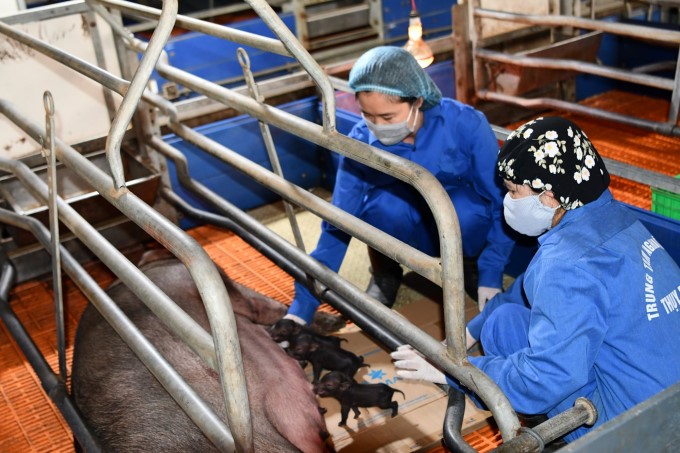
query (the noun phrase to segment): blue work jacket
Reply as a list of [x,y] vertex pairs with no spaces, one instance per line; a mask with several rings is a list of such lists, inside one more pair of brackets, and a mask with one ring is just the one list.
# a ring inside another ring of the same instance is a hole
[[[504,226],[502,210],[503,191],[502,183],[496,173],[498,142],[484,115],[471,107],[451,99],[444,98],[439,105],[422,112],[425,120],[416,135],[414,144],[400,143],[386,147],[370,133],[364,120],[359,121],[348,135],[353,138],[417,163],[431,172],[440,182],[451,197],[460,200],[461,207],[454,203],[461,224],[464,255],[478,256],[479,285],[500,288],[502,284],[502,275],[514,243]],[[414,188],[394,178],[348,158],[341,157],[333,195],[334,205],[432,256],[439,256],[439,239],[432,215],[423,198]],[[334,271],[339,270],[351,236],[324,221],[321,236],[312,256]],[[295,312],[300,302],[309,303],[314,297],[300,284],[296,284],[296,298],[291,309]],[[463,226],[468,224],[472,225],[467,232]]]
[[[528,414],[546,413],[551,417],[573,406],[577,397],[586,397],[593,402],[598,412],[597,427],[680,380],[680,268],[630,210],[614,200],[607,189],[596,201],[567,212],[559,224],[539,238],[539,249],[525,272],[507,292],[492,299],[481,313],[467,324],[472,336],[478,339],[486,321],[501,304],[514,303],[529,307],[528,346],[506,357],[494,356],[470,357],[470,361],[497,383],[518,412]],[[588,432],[589,428],[582,427],[565,437],[569,442]]]

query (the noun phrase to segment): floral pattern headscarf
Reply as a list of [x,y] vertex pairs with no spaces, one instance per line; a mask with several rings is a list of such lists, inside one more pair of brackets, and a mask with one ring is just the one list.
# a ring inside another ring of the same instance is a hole
[[609,185],[610,177],[599,154],[584,132],[572,122],[560,117],[542,117],[526,123],[515,130],[506,140],[499,153],[497,167],[500,176],[516,184],[527,185],[536,190],[551,190],[565,210],[575,209],[597,199]]

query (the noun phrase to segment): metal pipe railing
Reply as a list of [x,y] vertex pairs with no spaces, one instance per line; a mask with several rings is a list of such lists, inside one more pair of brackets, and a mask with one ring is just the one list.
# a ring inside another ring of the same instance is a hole
[[[102,451],[98,442],[82,419],[76,405],[69,396],[64,381],[52,371],[52,369],[11,307],[4,289],[8,290],[13,283],[15,276],[15,268],[8,262],[4,262],[0,269],[0,277],[4,294],[0,298],[0,316],[10,334],[21,350],[37,376],[44,391],[59,409],[64,418],[69,425],[76,439],[87,452],[98,453]],[[2,214],[4,210],[0,210],[0,221],[11,224]],[[13,216],[19,216],[13,212]],[[21,225],[20,221],[15,225]]]
[[478,90],[477,95],[481,99],[506,103],[517,105],[523,107],[537,109],[555,109],[564,111],[627,124],[647,130],[673,136],[680,136],[680,129],[677,125],[668,123],[661,123],[607,111],[557,99],[547,98],[533,98],[529,99],[518,96],[509,95],[486,90]]
[[[617,122],[669,135],[680,136],[680,132],[677,127],[677,121],[680,108],[680,56],[676,64],[676,73],[673,80],[587,63],[564,59],[556,59],[505,55],[501,53],[482,49],[484,38],[480,34],[481,20],[485,19],[552,27],[570,27],[605,32],[637,39],[671,44],[677,47],[680,43],[680,31],[636,25],[596,20],[564,15],[536,15],[512,13],[481,8],[479,0],[475,0],[472,7],[471,18],[475,23],[472,46],[474,56],[473,65],[475,91],[480,99],[503,102],[530,108],[553,108]],[[536,68],[571,70],[671,91],[671,101],[667,121],[663,123],[636,118],[631,116],[612,113],[566,101],[546,99],[532,99],[492,92],[482,86],[483,76],[479,59]]]
[[516,65],[524,67],[550,69],[573,71],[606,77],[612,79],[670,91],[674,89],[674,81],[667,78],[638,73],[620,69],[603,66],[578,60],[571,60],[548,58],[541,58],[507,54],[500,52],[483,49],[477,49],[476,55],[482,59],[496,62]]
[[[9,27],[3,27],[0,23],[0,32],[4,32],[27,45],[36,48],[42,52],[66,64],[74,62],[74,68],[83,74],[99,82],[115,91],[123,90],[127,83],[104,71],[94,67],[86,62],[66,58],[61,51],[43,43],[36,45],[32,38]],[[171,103],[160,97],[145,94],[149,101],[164,109],[171,118],[171,124],[175,122],[176,114]],[[350,313],[353,319],[363,319],[367,322],[363,325],[369,329],[374,324],[367,316],[358,310],[353,310],[353,306],[346,303],[343,312]],[[178,168],[178,174],[184,174],[181,170],[184,166],[178,163],[183,157],[177,150],[174,156],[166,150],[163,154],[174,159]],[[159,151],[169,147],[160,139],[154,137],[151,144]],[[341,305],[339,298],[331,293],[321,296],[333,300],[337,305]],[[383,331],[374,335],[387,339],[388,334]],[[219,206],[220,201],[227,203],[219,197],[213,194],[213,198]],[[187,133],[198,135],[193,130],[186,128]],[[266,175],[261,179],[265,181],[271,181],[270,177]],[[331,271],[326,269],[326,276],[335,275]],[[362,304],[364,299],[360,296],[356,299]],[[299,259],[310,259],[306,254]]]
[[[87,298],[159,381],[169,393],[214,444],[226,451],[234,449],[234,441],[232,435],[221,420],[184,380],[128,318],[118,306],[66,249],[60,246],[60,253],[65,271]],[[32,340],[10,308],[4,301],[0,301],[4,307],[3,319],[21,346],[24,353],[39,377],[47,393],[62,409],[79,442],[84,446],[86,451],[100,451],[101,448],[67,394],[64,381],[57,378]],[[20,215],[4,209],[0,209],[0,221],[32,232],[41,244],[48,250],[51,239],[50,233],[37,219]]]
[[[150,40],[145,49],[138,67],[114,117],[106,143],[106,153],[115,188],[120,190],[125,184],[125,179],[120,150],[124,134],[131,121],[135,111],[152,73],[155,65],[173,29],[178,8],[178,0],[164,0],[158,25],[155,29]],[[86,0],[91,8],[101,16],[108,17],[108,12],[94,0]]]
[[474,16],[483,19],[490,19],[534,25],[551,26],[561,26],[600,31],[631,37],[643,40],[648,40],[680,44],[680,32],[677,31],[659,28],[652,29],[644,26],[580,18],[572,16],[560,15],[532,15],[512,13],[492,10],[481,8],[474,8]]
[[[434,176],[417,165],[349,138],[325,127],[320,127],[231,91],[207,82],[159,61],[156,67],[165,78],[185,81],[182,83],[262,120],[391,175],[415,187],[423,196],[433,212],[439,231],[441,247],[441,273],[436,265],[432,267],[431,275],[440,275],[444,296],[444,310],[448,349],[424,333],[407,333],[403,338],[479,395],[491,409],[505,438],[510,439],[516,435],[519,423],[507,399],[494,382],[467,361],[464,337],[464,300],[462,280],[460,234],[455,211],[448,196]],[[378,319],[385,317],[388,328],[405,331],[402,327],[411,327],[399,319],[392,319],[394,315],[386,308],[379,304],[367,304],[366,313]],[[383,248],[389,255],[403,263],[408,263],[408,257]],[[139,43],[128,40],[127,45],[139,51]],[[203,144],[218,149],[201,138]],[[356,292],[353,297],[366,295],[362,292]],[[353,295],[340,288],[344,296]],[[131,215],[136,224],[140,217]],[[324,269],[318,269],[317,275],[321,275]],[[168,248],[172,250],[172,244],[166,243]]]
[[[220,375],[227,411],[229,425],[239,451],[252,451],[252,428],[243,367],[234,315],[226,289],[214,264],[200,245],[175,225],[126,189],[116,189],[109,176],[68,145],[56,139],[56,152],[59,160],[80,176],[112,204],[174,254],[185,264],[195,281],[209,317],[213,339],[203,343],[205,348],[199,356],[209,358],[213,353],[212,342],[217,352],[214,364]],[[100,253],[98,257],[110,267],[124,272],[117,274],[145,302],[150,303],[167,297],[156,286],[144,281],[142,273],[109,244],[109,254]],[[45,132],[21,113],[7,101],[0,100],[0,112],[39,143]],[[77,222],[68,213],[76,213],[67,203],[59,203],[59,210],[64,222],[77,236],[81,232],[94,230],[91,225]],[[190,325],[193,320],[171,303],[160,305],[155,312],[163,319],[185,319],[185,325]],[[18,169],[24,182],[33,180],[38,177],[25,166]],[[190,340],[201,340],[200,329],[189,328],[182,334]],[[96,253],[107,246],[79,236],[88,247]],[[34,196],[46,203],[47,193],[36,192]],[[9,169],[17,163],[6,159],[1,159]],[[145,287],[137,288],[135,284],[140,278]],[[138,275],[135,280],[129,277],[130,272]],[[28,187],[40,187],[34,183]]]
[[[192,30],[203,32],[210,35],[280,54],[294,57],[317,85],[322,99],[323,119],[324,130],[328,132],[335,131],[336,126],[335,109],[335,91],[332,84],[324,71],[302,45],[265,0],[245,0],[276,35],[280,41],[253,38],[257,35],[231,30],[222,30],[228,27],[214,26],[207,26],[204,22],[191,18],[179,16],[178,24]],[[123,13],[140,14],[146,17],[156,18],[159,14],[159,10],[152,8],[143,7],[119,0],[88,0],[89,2],[94,1],[118,9]],[[279,42],[286,51],[285,53],[278,47],[274,48],[271,41]]]
[[53,98],[50,91],[45,91],[43,98],[44,107],[46,112],[45,118],[46,134],[44,139],[42,152],[47,161],[47,169],[49,193],[49,200],[48,207],[50,231],[52,232],[50,245],[54,300],[56,333],[59,369],[62,380],[66,381],[68,375],[66,361],[66,349],[63,302],[60,253],[60,242],[57,204],[56,200],[58,195],[57,182],[56,156],[54,150],[55,131],[54,122],[55,111]]

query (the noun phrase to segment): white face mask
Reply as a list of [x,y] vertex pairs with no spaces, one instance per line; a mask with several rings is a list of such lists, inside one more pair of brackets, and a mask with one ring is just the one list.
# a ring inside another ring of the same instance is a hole
[[409,127],[409,121],[412,115],[415,104],[412,104],[409,114],[406,120],[398,123],[378,125],[364,118],[368,128],[373,135],[383,144],[387,146],[393,145],[402,141],[408,136],[413,133],[418,120],[419,109],[416,109],[416,114],[413,122],[413,126]]
[[542,204],[539,198],[541,194],[529,196],[517,199],[511,198],[509,193],[506,193],[503,201],[505,218],[508,225],[518,232],[530,236],[538,236],[548,230],[552,227],[552,221],[557,207],[551,208]]

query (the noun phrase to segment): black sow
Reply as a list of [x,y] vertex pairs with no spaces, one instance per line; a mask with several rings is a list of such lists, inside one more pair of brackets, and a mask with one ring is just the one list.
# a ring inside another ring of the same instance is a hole
[[[77,329],[74,350],[72,385],[75,401],[107,452],[204,452],[216,449],[114,331],[91,304],[85,311]],[[317,452],[332,451],[325,424],[311,386],[297,362],[291,358],[270,338],[267,329],[287,311],[284,305],[241,286],[224,276],[225,284],[235,311],[250,404],[255,450],[259,452]],[[116,281],[107,291],[109,295],[209,406],[225,421],[226,415],[218,374],[207,366],[185,345],[166,329],[160,320],[122,283]],[[207,316],[192,278],[182,263],[162,252],[147,252],[139,267],[153,282],[210,333]]]

